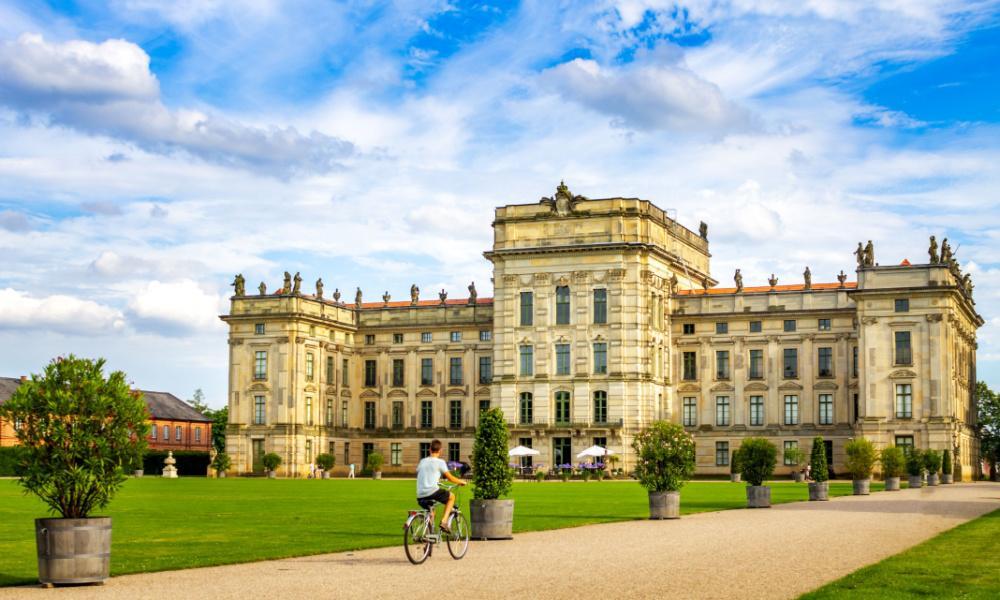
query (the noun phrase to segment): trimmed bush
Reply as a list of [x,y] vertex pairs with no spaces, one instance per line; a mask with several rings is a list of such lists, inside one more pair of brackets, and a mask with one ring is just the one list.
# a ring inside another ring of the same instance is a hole
[[730,474],[736,474],[740,473],[740,470],[738,458],[738,451],[733,451],[730,460]]
[[810,473],[813,480],[818,483],[827,481],[829,478],[829,469],[826,457],[825,447],[822,437],[818,436],[814,438],[810,459]]
[[369,471],[373,473],[381,471],[381,468],[384,463],[384,456],[379,452],[372,452],[368,455],[366,467]]
[[679,491],[686,481],[693,475],[695,468],[695,444],[690,434],[680,425],[664,421],[656,421],[648,428],[642,431],[633,439],[632,446],[636,453],[636,463],[634,474],[639,483],[650,492]]
[[281,465],[282,461],[281,456],[277,454],[272,452],[264,455],[261,459],[261,461],[264,466],[266,471],[276,471],[279,466]]
[[[205,476],[212,460],[209,452],[199,451],[178,450],[173,452],[176,467],[180,476]],[[168,450],[152,450],[146,452],[142,457],[140,466],[147,475],[161,475],[164,467],[164,461],[168,455]]]
[[902,475],[906,461],[906,456],[901,448],[894,446],[885,447],[881,452],[881,459],[883,479],[894,477],[899,477]]
[[535,471],[534,476],[537,482],[540,482],[544,480],[547,474],[546,471],[540,469]]
[[953,461],[950,450],[946,449],[943,451],[942,462],[942,474],[949,475],[953,473]]
[[744,439],[736,453],[743,479],[751,486],[760,486],[772,476],[777,462],[777,449],[775,445],[765,438],[752,437]]
[[326,453],[321,453],[316,457],[315,461],[317,466],[325,471],[330,471],[335,464],[335,458],[332,454]]
[[475,500],[496,500],[509,493],[513,480],[513,472],[508,466],[508,444],[509,436],[506,422],[500,407],[495,407],[481,413],[480,422],[477,428],[472,457],[473,469],[473,495]]
[[923,454],[924,465],[929,475],[935,475],[941,470],[942,457],[940,453],[932,449],[928,449]]
[[791,464],[788,466],[799,466],[805,459],[805,454],[798,446],[794,446],[783,451],[784,453],[784,458]]
[[918,476],[923,474],[924,466],[924,461],[923,454],[919,449],[911,448],[906,453],[906,465],[907,473],[912,476]]
[[872,442],[864,438],[858,438],[848,442],[845,447],[847,458],[846,465],[848,470],[851,474],[853,479],[858,480],[869,479],[878,460],[878,453]]
[[227,471],[231,466],[231,458],[226,452],[218,452],[212,462],[212,468],[217,471]]

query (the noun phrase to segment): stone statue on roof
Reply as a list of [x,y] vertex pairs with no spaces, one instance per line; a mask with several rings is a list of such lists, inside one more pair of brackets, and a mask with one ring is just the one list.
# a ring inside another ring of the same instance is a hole
[[847,278],[847,276],[842,269],[837,277],[838,282],[839,280],[840,286],[841,288],[845,287],[845,283]]
[[929,246],[928,251],[930,264],[937,264],[939,261],[938,249],[938,245],[935,236],[931,235],[929,239]]
[[864,248],[862,242],[858,242],[857,248],[854,252],[855,257],[856,255],[857,268],[860,269],[864,267],[865,259]]
[[385,291],[385,292],[382,297],[384,305],[387,307],[391,299],[391,297],[388,291]]
[[778,277],[777,279],[773,273],[772,273],[770,278],[768,280],[769,285],[773,290],[776,286],[778,282]]
[[293,288],[291,293],[296,295],[300,294],[301,283],[302,279],[299,272],[295,272]]
[[356,291],[355,300],[355,307],[359,309],[362,307],[362,291],[360,287],[358,287]]
[[941,243],[941,247],[939,263],[950,264],[953,257],[952,252],[951,246],[948,242],[948,238],[943,238]]
[[262,296],[266,295],[266,284],[262,281],[258,287],[259,293]]
[[445,304],[446,304],[447,295],[448,295],[446,291],[442,288],[440,292],[439,291],[439,296],[440,304],[444,305]]
[[339,291],[339,288],[335,288],[335,293],[334,291],[333,298],[334,302],[340,303],[339,302],[342,295]]
[[699,224],[699,234],[701,238],[707,240],[708,225],[703,221]]
[[812,277],[810,268],[807,266],[803,274],[804,280],[804,290],[810,290],[812,286]]
[[234,287],[234,296],[241,297],[245,295],[245,280],[241,273],[235,276],[234,282],[230,285]]
[[324,285],[321,278],[318,278],[315,285],[316,291],[316,299],[323,299],[323,293]]
[[864,250],[864,262],[865,266],[875,266],[874,247],[872,241],[868,240]]
[[736,293],[742,293],[743,289],[743,279],[741,271],[738,267],[735,272],[734,279],[736,287]]
[[291,282],[291,274],[286,270],[284,273],[283,285],[281,293],[286,294],[290,293],[291,287],[292,287]]
[[468,303],[471,305],[475,305],[477,301],[477,297],[478,295],[475,287],[475,283],[472,281],[468,287],[469,295]]
[[420,292],[419,288],[416,284],[412,284],[410,290],[411,305],[417,305],[419,298],[419,292]]

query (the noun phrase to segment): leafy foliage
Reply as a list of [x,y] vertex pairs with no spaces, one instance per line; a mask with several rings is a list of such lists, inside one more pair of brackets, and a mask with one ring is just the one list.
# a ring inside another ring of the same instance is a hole
[[829,478],[829,470],[826,456],[825,445],[821,436],[814,437],[810,460],[810,475],[816,483],[827,481]]
[[980,454],[991,466],[991,479],[997,480],[1000,469],[1000,395],[989,388],[985,382],[978,382],[975,391],[978,408],[978,425],[980,440]]
[[20,446],[12,446],[8,447],[0,447],[0,477],[9,477],[19,475],[20,466],[26,463],[23,456],[24,449]]
[[272,453],[266,453],[261,459],[261,461],[267,471],[275,471],[282,462],[281,456],[275,453],[271,452]]
[[656,421],[648,428],[642,431],[633,439],[632,446],[636,453],[636,463],[634,474],[641,485],[651,492],[678,491],[693,474],[695,469],[695,444],[690,434],[680,425],[664,421]]
[[212,462],[212,467],[217,471],[227,471],[231,466],[232,461],[229,455],[224,452],[218,452]]
[[953,461],[952,456],[950,450],[944,449],[942,457],[942,474],[949,475],[953,473]]
[[482,413],[476,433],[472,457],[473,469],[473,494],[475,499],[497,499],[509,493],[514,476],[508,465],[508,442],[509,436],[506,422],[499,406]]
[[773,474],[777,460],[777,449],[775,445],[765,438],[755,437],[745,438],[736,453],[743,479],[751,486],[760,486]]
[[332,454],[328,453],[322,453],[317,456],[315,461],[319,468],[323,469],[324,471],[328,471],[332,469],[335,464],[335,458]]
[[927,449],[923,454],[924,467],[925,467],[929,475],[935,475],[940,471],[942,459],[941,454],[935,450],[931,449]]
[[220,453],[225,451],[225,434],[228,423],[228,406],[221,409],[212,409],[205,401],[205,396],[202,390],[198,388],[194,392],[191,400],[186,402],[206,417],[212,419],[211,432],[213,446],[216,452]]
[[846,465],[848,470],[852,475],[853,479],[858,480],[866,479],[870,478],[875,466],[878,461],[878,453],[873,443],[865,438],[858,438],[848,442],[845,447],[847,458]]
[[38,496],[55,512],[66,518],[87,518],[93,510],[105,507],[127,478],[123,471],[140,462],[149,430],[147,409],[140,393],[131,391],[124,373],[116,371],[104,377],[105,360],[80,359],[72,356],[56,359],[47,365],[43,374],[21,384],[7,402],[0,406],[0,416],[9,421],[21,421],[16,437],[23,447],[20,484],[25,490]]
[[797,445],[784,450],[784,458],[791,466],[799,466],[805,458],[805,454]]
[[384,457],[381,453],[377,452],[371,452],[368,456],[366,466],[369,471],[374,472],[379,472],[381,468],[384,463]]
[[910,447],[906,453],[906,468],[909,475],[914,476],[923,475],[924,465],[923,453],[918,449]]
[[906,456],[901,448],[894,446],[885,447],[881,452],[881,459],[883,478],[900,477],[903,473]]

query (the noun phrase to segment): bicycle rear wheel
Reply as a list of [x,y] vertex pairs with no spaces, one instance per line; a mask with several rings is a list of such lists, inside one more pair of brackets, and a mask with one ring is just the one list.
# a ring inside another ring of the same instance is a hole
[[426,517],[418,517],[411,520],[409,525],[404,531],[404,548],[406,556],[411,563],[416,565],[420,564],[426,560],[430,553],[432,543],[427,539],[427,534],[430,533],[429,526],[430,520]]
[[456,513],[452,516],[450,527],[452,532],[447,537],[447,544],[448,550],[452,557],[457,560],[464,557],[468,549],[470,537],[470,528],[468,523],[464,516],[460,513]]

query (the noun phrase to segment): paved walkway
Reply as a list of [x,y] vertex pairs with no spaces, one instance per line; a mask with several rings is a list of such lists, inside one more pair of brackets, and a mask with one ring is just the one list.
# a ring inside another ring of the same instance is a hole
[[[398,547],[181,571],[124,576],[110,579],[105,586],[43,590],[36,588],[0,589],[0,598],[237,598],[404,598],[408,600],[449,597],[484,598],[648,598],[668,596],[698,598],[791,598],[905,549],[965,521],[1000,508],[1000,483],[977,483],[833,499],[829,502],[792,503],[765,510],[734,510],[688,516],[676,521],[641,521],[591,526],[518,535],[512,541],[474,542],[464,560],[453,561],[443,546],[422,566],[411,566]],[[462,590],[448,591],[450,585],[460,586]]]

